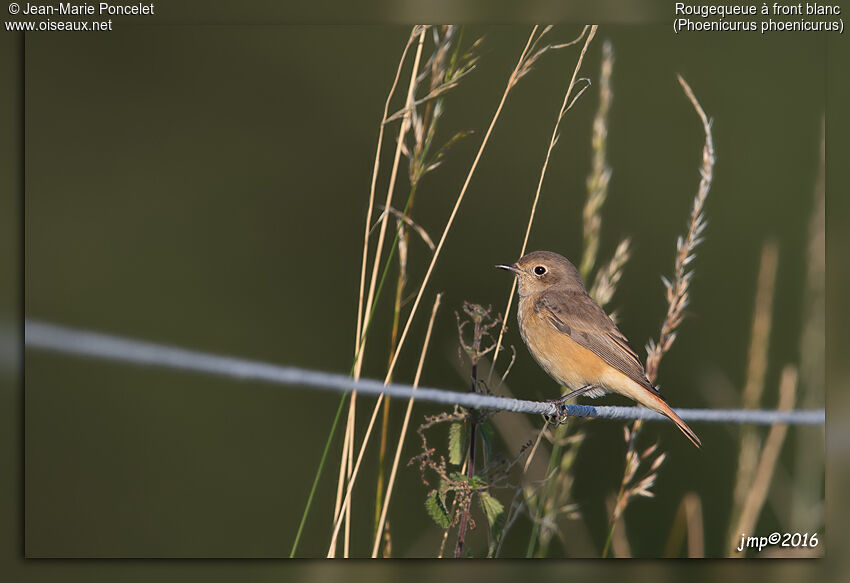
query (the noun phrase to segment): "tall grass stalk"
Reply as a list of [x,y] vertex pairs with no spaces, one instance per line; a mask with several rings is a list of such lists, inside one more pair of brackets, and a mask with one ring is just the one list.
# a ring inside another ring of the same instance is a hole
[[[588,293],[600,306],[604,307],[610,303],[613,297],[623,273],[623,270],[631,255],[631,241],[628,237],[621,240],[615,250],[614,254],[607,264],[597,270],[594,282]],[[595,266],[591,263],[590,270]],[[612,314],[612,319],[617,320]]]
[[[759,407],[764,393],[765,379],[768,366],[768,357],[778,261],[778,249],[775,241],[769,241],[763,244],[758,273],[747,367],[746,379],[741,397],[742,408],[753,409]],[[756,472],[761,444],[761,439],[757,427],[741,426],[739,436],[738,459],[731,516],[729,525],[728,540],[734,540],[739,532],[738,526]]]
[[602,48],[603,56],[599,87],[599,106],[593,124],[592,147],[593,156],[592,163],[592,170],[587,180],[587,188],[588,194],[583,211],[583,253],[579,268],[580,275],[587,282],[597,259],[601,226],[601,208],[607,198],[612,171],[607,162],[607,152],[606,147],[609,110],[612,102],[612,94],[610,80],[613,68],[613,51],[610,41],[605,41]]
[[[685,309],[689,303],[689,289],[694,272],[687,269],[696,256],[696,248],[703,240],[702,236],[707,224],[704,215],[704,206],[713,181],[715,153],[710,121],[689,85],[682,77],[678,75],[678,81],[702,122],[705,138],[702,156],[701,178],[693,204],[686,233],[677,240],[672,281],[662,277],[665,288],[668,307],[660,332],[658,341],[650,340],[647,346],[646,374],[648,379],[655,385],[662,358],[672,346],[677,336],[677,331],[685,316]],[[638,420],[633,423],[631,430],[626,432],[626,442],[627,446],[624,476],[616,499],[615,510],[610,519],[608,536],[602,554],[603,558],[608,555],[613,532],[629,501],[642,492],[633,486],[642,482],[628,479],[634,459],[643,459],[653,446],[639,453],[637,446],[637,437],[643,424]],[[652,462],[646,477],[650,477],[659,466]]]
[[[387,98],[379,131],[367,212],[365,221],[363,251],[361,266],[356,334],[351,374],[355,379],[359,378],[360,372],[361,354],[363,346],[362,340],[365,324],[363,316],[365,283],[370,233],[371,233],[371,219],[374,207],[375,192],[379,170],[385,123],[389,110],[389,105],[395,92],[408,51],[416,36],[417,29],[415,26],[403,50],[390,91]],[[290,559],[295,556],[320,478],[347,395],[342,395],[330,429],[299,524],[290,552]],[[349,427],[353,427],[353,423],[348,423],[342,452],[347,452],[347,442],[354,437]],[[344,453],[340,465],[340,474],[337,491],[342,491],[343,475],[343,468],[347,466]],[[335,517],[339,512],[341,497],[338,493],[334,513]],[[357,397],[352,393],[352,402]]]
[[[516,66],[510,76],[505,90],[484,136],[434,252],[428,268],[418,291],[385,378],[385,384],[391,378],[400,353],[405,341],[425,289],[429,281],[444,244],[472,178],[489,140],[496,123],[500,117],[504,105],[510,92],[520,79],[527,71],[529,57],[533,57],[539,53],[528,54],[532,47],[539,27],[534,26],[524,49]],[[369,441],[380,404],[382,400],[383,395],[378,398],[375,409],[366,430],[351,477],[348,482],[342,506],[349,504],[353,488],[366,447]],[[332,556],[332,551],[335,547],[343,515],[339,515],[335,521],[328,556]]]
[[[613,52],[609,42],[603,45],[602,69],[600,75],[600,104],[595,118],[592,145],[594,153],[594,164],[588,178],[588,199],[583,217],[585,236],[585,279],[596,260],[596,251],[601,221],[599,214],[607,192],[607,186],[610,176],[606,155],[607,122],[612,96],[610,88],[610,77],[613,66]],[[552,535],[557,514],[566,506],[572,480],[569,471],[574,455],[563,457],[562,449],[567,440],[568,428],[564,425],[556,429],[552,441],[547,472],[547,482],[532,493],[527,489],[527,504],[536,511],[526,556],[534,556],[543,524],[551,525],[542,530],[541,548],[536,552],[545,554]],[[565,113],[580,95],[581,91],[573,98],[572,94],[583,59],[596,31],[596,26],[584,28],[581,34],[571,45],[584,38],[585,42],[570,81],[552,135],[530,214],[520,255],[524,255],[551,152],[558,140],[560,123]],[[628,258],[628,242],[618,247],[618,252],[615,256],[616,264],[609,265],[608,275],[600,286],[605,286],[606,302],[612,297],[623,265]],[[539,438],[524,467],[528,468],[537,450]],[[510,291],[506,312],[511,310],[515,281]],[[575,435],[573,441],[580,444],[582,435]],[[498,346],[504,333],[504,325],[500,331]],[[593,246],[592,253],[588,254],[587,245]],[[577,453],[577,446],[570,451]]]
[[[414,402],[414,398],[412,395],[408,402],[390,473],[386,494],[380,507],[381,512],[371,554],[372,558],[377,558],[380,543],[383,533],[387,518],[387,514],[403,446],[407,432]],[[429,345],[435,319],[442,297],[442,293],[437,293],[431,313],[413,384],[414,388],[418,386],[423,368],[425,359]]]
[[[591,146],[593,154],[593,163],[586,182],[587,196],[582,215],[583,245],[581,275],[588,284],[592,273],[597,266],[599,241],[601,236],[601,210],[606,199],[612,171],[607,160],[607,141],[609,114],[613,98],[611,86],[614,58],[613,48],[608,40],[603,43],[601,70],[599,78],[599,104],[594,119]],[[527,502],[537,512],[527,551],[527,556],[547,556],[551,539],[558,532],[558,521],[564,510],[572,508],[570,501],[573,479],[572,468],[585,434],[578,424],[564,424],[556,428],[551,438],[552,445],[548,465],[547,481],[537,490],[535,498],[529,498]],[[588,294],[604,308],[612,300],[624,267],[630,256],[630,240],[626,238],[620,242],[608,264],[597,269],[593,285],[589,287]],[[573,446],[565,451],[564,445]]]
[[[788,428],[787,424],[776,424],[771,427],[760,454],[754,473],[743,503],[741,512],[734,531],[735,535],[729,539],[730,543],[728,557],[744,557],[742,553],[737,552],[734,542],[737,538],[738,533],[755,533],[756,523],[764,504]],[[796,367],[792,365],[787,365],[782,372],[779,390],[779,397],[778,410],[791,410],[795,404],[797,382],[798,376]]]
[[[818,172],[813,191],[814,204],[810,220],[803,305],[803,322],[800,340],[800,367],[799,406],[803,408],[824,407],[825,340],[826,336],[825,319],[825,125],[822,118]],[[821,480],[824,463],[824,431],[795,431],[793,496],[789,524],[796,529],[812,532],[824,524],[823,490]]]
[[[445,146],[432,155],[431,153],[439,122],[444,112],[444,94],[451,88],[456,87],[460,80],[476,67],[477,59],[475,51],[481,39],[473,43],[469,51],[461,54],[462,27],[441,26],[431,28],[434,46],[430,57],[423,67],[424,71],[417,83],[423,83],[427,75],[426,98],[416,100],[410,112],[411,120],[410,145],[404,144],[401,152],[408,158],[408,178],[410,186],[405,214],[395,211],[400,230],[398,245],[399,269],[395,289],[389,356],[390,360],[397,346],[402,309],[405,302],[404,293],[407,282],[408,250],[408,237],[411,230],[419,234],[433,252],[436,248],[427,232],[410,218],[420,183],[424,176],[435,169],[441,164],[444,151],[457,140],[465,136],[464,132],[456,133]],[[390,401],[388,397],[384,401],[378,464],[374,529],[378,531],[384,493],[384,470],[389,422]]]
[[[427,27],[419,26],[418,42],[410,77],[407,94],[405,112],[399,129],[384,209],[391,208],[402,150],[405,136],[409,129],[411,124],[410,108],[412,107],[419,68]],[[365,305],[365,311],[362,322],[368,322],[375,291],[387,226],[390,216],[390,212],[385,212],[381,217],[377,246],[375,252],[369,288]],[[365,334],[364,325],[358,323],[358,328],[363,335],[357,338],[360,345],[355,371],[359,374],[362,365],[365,349]],[[371,220],[371,214],[366,220]],[[368,244],[368,238],[363,242]]]
[[445,226],[425,275],[418,291],[389,368],[388,375],[391,375],[396,363],[422,296],[441,252],[443,245],[450,230],[469,185],[482,156],[496,123],[500,117],[503,108],[509,94],[521,78],[528,72],[531,62],[539,53],[530,54],[530,50],[534,48],[540,37],[535,38],[539,26],[535,24],[517,64],[511,74],[496,110],[487,129]]
[[665,547],[664,558],[677,558],[680,554],[683,539],[687,536],[687,558],[704,558],[704,525],[701,498],[696,492],[688,492],[682,499],[677,510]]
[[[419,26],[412,34],[418,33],[418,42],[406,98],[406,108],[399,131],[384,208],[390,208],[395,187],[404,137],[411,125],[410,108],[414,99],[414,91],[416,84],[427,27]],[[355,378],[359,378],[365,352],[367,333],[367,324],[371,319],[380,263],[389,219],[389,213],[385,212],[381,219],[377,244],[374,256],[373,267],[362,322],[357,324],[361,334],[358,338],[358,347],[354,374]],[[350,516],[350,511],[346,508],[349,501],[343,501],[342,508],[345,512],[335,512],[335,522],[339,523],[343,516]],[[328,554],[329,558],[335,557],[336,539],[335,534]],[[353,479],[357,469],[345,473],[349,485]],[[356,415],[353,400],[357,397],[353,391],[352,396],[352,405],[349,410],[352,418]],[[343,457],[347,456],[349,448],[343,447]],[[347,460],[340,465],[350,466]],[[340,507],[338,498],[334,508]],[[363,244],[369,244],[367,236]],[[370,193],[370,207],[373,201]],[[350,501],[350,496],[345,499]]]
[[[525,253],[543,184],[552,151],[558,141],[560,124],[566,113],[589,85],[585,85],[573,98],[572,93],[575,86],[581,66],[590,43],[597,32],[597,25],[586,25],[578,37],[572,41],[556,46],[558,49],[576,44],[584,38],[584,43],[564,96],[563,102],[558,112],[550,141],[542,167],[525,232],[519,256],[523,256]],[[492,380],[492,376],[501,348],[507,321],[512,305],[517,282],[514,277],[509,293],[503,321],[498,337],[488,378],[488,385]],[[549,31],[548,27],[543,34]]]
[[409,49],[416,37],[416,27],[414,27],[403,50],[384,108],[378,134],[378,138],[371,182],[369,199],[365,222],[360,277],[354,358],[359,361],[360,346],[363,329],[364,298],[370,234],[372,229],[372,218],[374,211],[375,196],[380,165],[380,160],[386,123],[389,112],[390,103],[395,93],[407,55]]

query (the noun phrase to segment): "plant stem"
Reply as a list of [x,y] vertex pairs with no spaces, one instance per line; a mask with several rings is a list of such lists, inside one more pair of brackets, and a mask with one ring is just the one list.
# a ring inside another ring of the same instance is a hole
[[[420,286],[401,334],[384,382],[387,384],[392,375],[418,307],[440,254],[443,246],[454,221],[461,203],[465,195],[502,111],[512,88],[516,85],[521,76],[521,71],[539,25],[535,25],[517,64],[510,76],[508,82],[469,170],[435,249],[433,255]],[[347,487],[343,506],[349,502],[365,449],[371,436],[373,415],[361,444],[360,451]],[[340,521],[338,516],[335,521],[329,555],[332,556],[332,551],[336,544]],[[413,67],[418,70],[418,59]],[[383,395],[381,395],[376,406],[382,401]]]
[[[571,102],[570,97],[585,55],[591,41],[595,35],[598,25],[586,25],[577,39],[586,38],[566,92],[555,124],[539,179],[524,237],[523,244],[520,252],[520,256],[525,254],[543,183],[547,170],[551,154],[558,140],[560,123],[576,98]],[[507,304],[492,360],[488,382],[492,381],[492,376],[499,354],[507,324],[506,324],[512,305],[516,283],[515,278],[512,283]]]
[[314,496],[333,438],[347,395],[343,394],[341,398],[332,424],[331,429],[322,454],[319,465],[315,475],[304,511],[302,515],[290,553],[289,557],[294,558],[300,539]]
[[[526,558],[533,558],[534,552],[539,535],[541,518],[543,514],[543,508],[549,497],[542,492],[538,497],[536,517],[533,524],[532,531],[526,553]],[[553,446],[551,452],[546,474],[547,477],[551,475],[560,457],[562,448],[560,444],[567,430],[567,424],[557,426],[553,442]],[[547,486],[544,484],[541,488],[541,490]]]
[[[378,533],[380,517],[382,513],[382,500],[384,496],[384,480],[390,405],[390,397],[385,397],[381,430],[376,492],[374,532]],[[404,255],[400,253],[399,270],[395,292],[392,329],[391,328],[390,361],[396,349],[398,336],[401,310],[405,285],[407,281],[406,262]],[[412,183],[409,195],[402,216],[407,217],[411,214],[417,188],[418,181]],[[397,246],[407,245],[409,233],[400,220]]]
[[[467,471],[467,475],[470,485],[475,474],[476,432],[478,418],[476,412],[470,411],[470,428]],[[470,515],[472,496],[471,490],[466,501],[459,527],[455,558],[461,558],[465,538],[468,526]],[[471,389],[474,393],[477,383],[477,361],[472,362],[472,378]],[[480,322],[476,322],[475,326],[477,332]],[[476,333],[474,338],[478,339],[479,335]]]
[[[324,466],[329,448],[335,433],[343,406],[348,394],[342,394],[337,412],[332,423],[322,456],[320,460],[308,498],[290,554],[290,558],[294,557],[306,519],[309,513],[316,488]],[[379,281],[367,321],[363,330],[363,338],[355,354],[349,375],[353,375],[356,362],[359,358],[363,343],[371,325],[377,303],[379,301],[386,277],[396,249],[401,228],[397,231]]]
[[[389,477],[386,494],[381,507],[381,513],[378,523],[379,527],[375,535],[371,558],[377,558],[383,527],[387,522],[386,518],[401,456],[402,448],[407,431],[412,412],[414,397],[410,396],[396,448],[395,455]],[[430,342],[437,311],[443,294],[438,292],[433,306],[413,384],[414,388],[419,385],[424,364]]]
[[[607,558],[612,541],[615,528],[620,516],[620,512],[618,510],[621,506],[626,486],[626,481],[624,477],[621,483],[613,508],[608,532],[602,553],[601,558]],[[638,431],[632,431],[632,440],[636,437]],[[633,447],[633,440],[628,445],[629,449]]]
[[612,521],[608,532],[602,554],[602,558],[607,558],[611,543],[612,542],[613,534],[616,522]]

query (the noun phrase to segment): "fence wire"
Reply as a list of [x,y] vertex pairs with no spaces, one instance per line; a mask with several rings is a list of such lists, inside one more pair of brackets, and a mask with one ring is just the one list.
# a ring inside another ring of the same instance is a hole
[[[668,420],[664,416],[643,407],[595,406],[568,404],[559,406],[547,401],[532,401],[424,387],[417,388],[395,383],[384,385],[381,381],[370,379],[355,381],[349,376],[208,353],[26,319],[25,324],[25,344],[28,348],[139,365],[175,369],[245,380],[263,381],[277,385],[311,388],[337,392],[356,391],[361,394],[377,395],[383,393],[395,398],[414,398],[418,400],[477,409],[496,410],[533,414],[630,420]],[[826,422],[824,409],[780,411],[775,410],[711,409],[676,409],[677,413],[687,421],[751,424],[769,424],[822,425]]]

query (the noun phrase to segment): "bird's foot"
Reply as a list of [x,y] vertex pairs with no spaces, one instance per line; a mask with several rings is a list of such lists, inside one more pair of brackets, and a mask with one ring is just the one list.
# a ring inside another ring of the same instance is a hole
[[562,397],[561,399],[549,400],[547,401],[555,405],[555,412],[552,414],[544,414],[543,416],[545,421],[549,424],[557,426],[565,423],[568,417],[565,400]]
[[569,416],[566,402],[571,399],[594,389],[595,385],[588,385],[570,392],[556,399],[550,399],[546,401],[556,406],[554,414],[544,414],[543,416],[547,423],[555,425],[560,425],[566,422]]

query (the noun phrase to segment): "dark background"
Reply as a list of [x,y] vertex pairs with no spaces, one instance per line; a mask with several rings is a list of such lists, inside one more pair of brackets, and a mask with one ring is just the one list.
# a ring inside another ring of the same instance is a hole
[[[27,316],[280,362],[344,371],[350,354],[360,236],[377,119],[406,30],[270,27],[263,42],[257,28],[158,30],[154,27],[99,39],[32,37],[27,41]],[[702,134],[672,75],[682,71],[716,122],[717,178],[709,203],[709,238],[698,258],[692,317],[662,369],[661,381],[675,406],[712,405],[705,377],[716,371],[741,385],[759,244],[769,233],[780,239],[780,267],[770,387],[774,387],[778,365],[796,357],[802,253],[817,157],[824,84],[825,44],[815,36],[673,38],[666,28],[602,28],[583,71],[596,77],[600,38],[612,38],[617,55],[610,146],[614,177],[603,229],[603,258],[623,234],[632,234],[638,247],[617,297],[624,329],[638,346],[656,331],[664,309],[658,275],[670,271],[673,240],[682,229],[694,187]],[[27,359],[27,554],[69,554],[198,555],[281,555],[288,547],[330,414],[308,394],[86,363],[34,354]],[[448,291],[433,355],[426,370],[425,383],[455,388],[453,310],[463,298],[503,305],[508,284],[488,267],[515,256],[551,124],[572,56],[549,60],[516,91],[474,183],[430,289]],[[547,184],[531,246],[554,248],[574,258],[579,246],[578,217],[587,167],[589,126],[596,97],[591,89],[569,115]],[[489,55],[449,107],[457,125],[482,130],[527,33],[525,29],[487,30]],[[727,508],[732,467],[731,433],[703,426],[700,435],[725,442],[683,471],[693,454],[665,428],[652,428],[672,455],[659,484],[680,493],[697,482],[700,493]],[[434,235],[440,229],[469,162],[471,145],[459,148],[429,185],[440,199],[417,216]],[[548,396],[553,387],[522,349],[511,383],[528,385],[529,397]],[[327,546],[327,486],[301,550]],[[411,533],[427,528],[415,478],[403,490],[412,496]],[[321,261],[335,266],[339,281],[329,286],[304,252],[307,240]],[[332,299],[306,317],[290,303],[320,298],[318,289]],[[285,263],[311,278],[310,294],[296,288]],[[602,423],[593,432],[615,445],[620,428]],[[370,376],[379,375],[385,352],[374,342]],[[627,518],[642,530],[653,527],[638,507]],[[320,335],[300,322],[319,318],[333,333]],[[642,507],[669,515],[662,494]],[[60,564],[37,566],[41,573],[59,573]],[[657,554],[660,543],[648,540],[647,557]],[[273,54],[300,45],[295,54]],[[318,397],[333,408],[335,397]],[[253,573],[275,576],[271,567]]]

